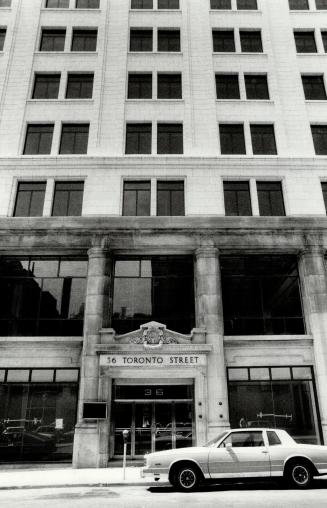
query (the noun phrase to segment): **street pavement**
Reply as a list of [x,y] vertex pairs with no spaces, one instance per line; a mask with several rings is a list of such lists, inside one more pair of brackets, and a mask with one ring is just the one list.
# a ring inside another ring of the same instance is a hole
[[327,508],[327,482],[317,482],[312,489],[303,491],[280,489],[277,485],[271,484],[232,485],[208,486],[195,493],[177,493],[170,487],[164,486],[144,487],[146,486],[79,487],[24,489],[13,489],[0,491],[0,508],[91,508],[146,508],[221,508],[315,508]]

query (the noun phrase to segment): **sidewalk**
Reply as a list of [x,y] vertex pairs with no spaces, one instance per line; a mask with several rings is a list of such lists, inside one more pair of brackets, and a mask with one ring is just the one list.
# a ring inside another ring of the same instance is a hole
[[[118,467],[113,467],[97,469],[74,469],[69,466],[55,469],[42,469],[42,466],[36,466],[32,469],[0,469],[0,490],[14,489],[55,487],[78,486],[107,486],[130,485],[149,486],[154,485],[154,481],[148,478],[141,478],[140,473],[141,467],[127,467],[125,480],[123,480],[123,469]],[[160,484],[167,483],[163,480],[160,480]]]

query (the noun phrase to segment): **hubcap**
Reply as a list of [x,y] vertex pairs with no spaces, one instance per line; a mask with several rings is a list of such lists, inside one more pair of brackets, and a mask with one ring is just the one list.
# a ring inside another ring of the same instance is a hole
[[193,471],[194,470],[188,469],[184,469],[186,470],[182,470],[180,474],[180,483],[182,486],[186,488],[190,488],[194,486],[196,479],[196,477]]
[[299,466],[294,467],[292,471],[292,476],[295,482],[302,485],[306,483],[308,483],[307,482],[309,478],[309,474],[307,468],[301,465],[297,465]]

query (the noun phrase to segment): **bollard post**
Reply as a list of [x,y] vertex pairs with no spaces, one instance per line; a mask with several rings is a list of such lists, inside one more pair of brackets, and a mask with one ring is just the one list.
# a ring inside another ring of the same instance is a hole
[[127,447],[127,442],[129,434],[129,430],[126,429],[122,431],[123,437],[124,448],[123,449],[123,480],[125,480],[126,463]]

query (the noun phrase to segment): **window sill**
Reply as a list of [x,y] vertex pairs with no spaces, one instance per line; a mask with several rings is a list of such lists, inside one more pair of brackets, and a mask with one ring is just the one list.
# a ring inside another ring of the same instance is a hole
[[251,55],[268,57],[268,54],[265,52],[238,52],[234,51],[236,52],[213,52],[212,55],[215,56],[222,56],[220,55],[229,56],[241,56],[245,55],[247,56]]
[[252,103],[265,104],[274,104],[274,100],[268,99],[216,99],[216,103],[227,103],[231,102],[236,103],[242,103],[249,104],[247,103],[254,104]]
[[131,9],[130,7],[129,12],[132,13],[136,12],[141,13],[158,13],[163,12],[167,13],[177,12],[182,13],[182,9],[178,8],[180,9]]
[[251,14],[255,13],[263,15],[262,14],[262,10],[258,9],[209,9],[209,12],[212,13],[224,13],[222,14],[230,13],[235,14],[240,13],[244,14],[245,13],[251,13]]
[[147,55],[145,56],[154,55],[183,55],[183,52],[179,51],[180,52],[174,51],[128,51],[128,55]]
[[37,103],[46,104],[53,103],[57,104],[78,103],[93,103],[95,99],[91,99],[85,98],[86,99],[81,98],[73,99],[35,99],[31,98],[33,99],[29,99],[25,102],[30,103]]
[[310,104],[327,104],[327,98],[325,99],[305,99],[305,103]]
[[159,102],[166,103],[170,102],[175,103],[184,103],[184,99],[161,99],[157,98],[149,99],[141,99],[143,98],[137,99],[132,99],[126,98],[126,102],[129,103],[133,103],[137,104],[144,103],[161,103]]
[[41,7],[41,12],[48,12],[46,11],[55,12],[62,12],[66,13],[67,11],[72,12],[77,12],[84,11],[88,12],[92,11],[97,12],[101,12],[101,9],[99,8],[74,8],[76,7],[71,8],[69,7],[65,8],[59,7],[61,8],[51,8],[43,7],[42,9]]
[[81,55],[83,56],[88,55],[92,55],[97,56],[99,52],[95,51],[35,51],[35,55],[44,55],[48,56],[53,55],[57,57],[63,55],[61,56],[74,55]]

